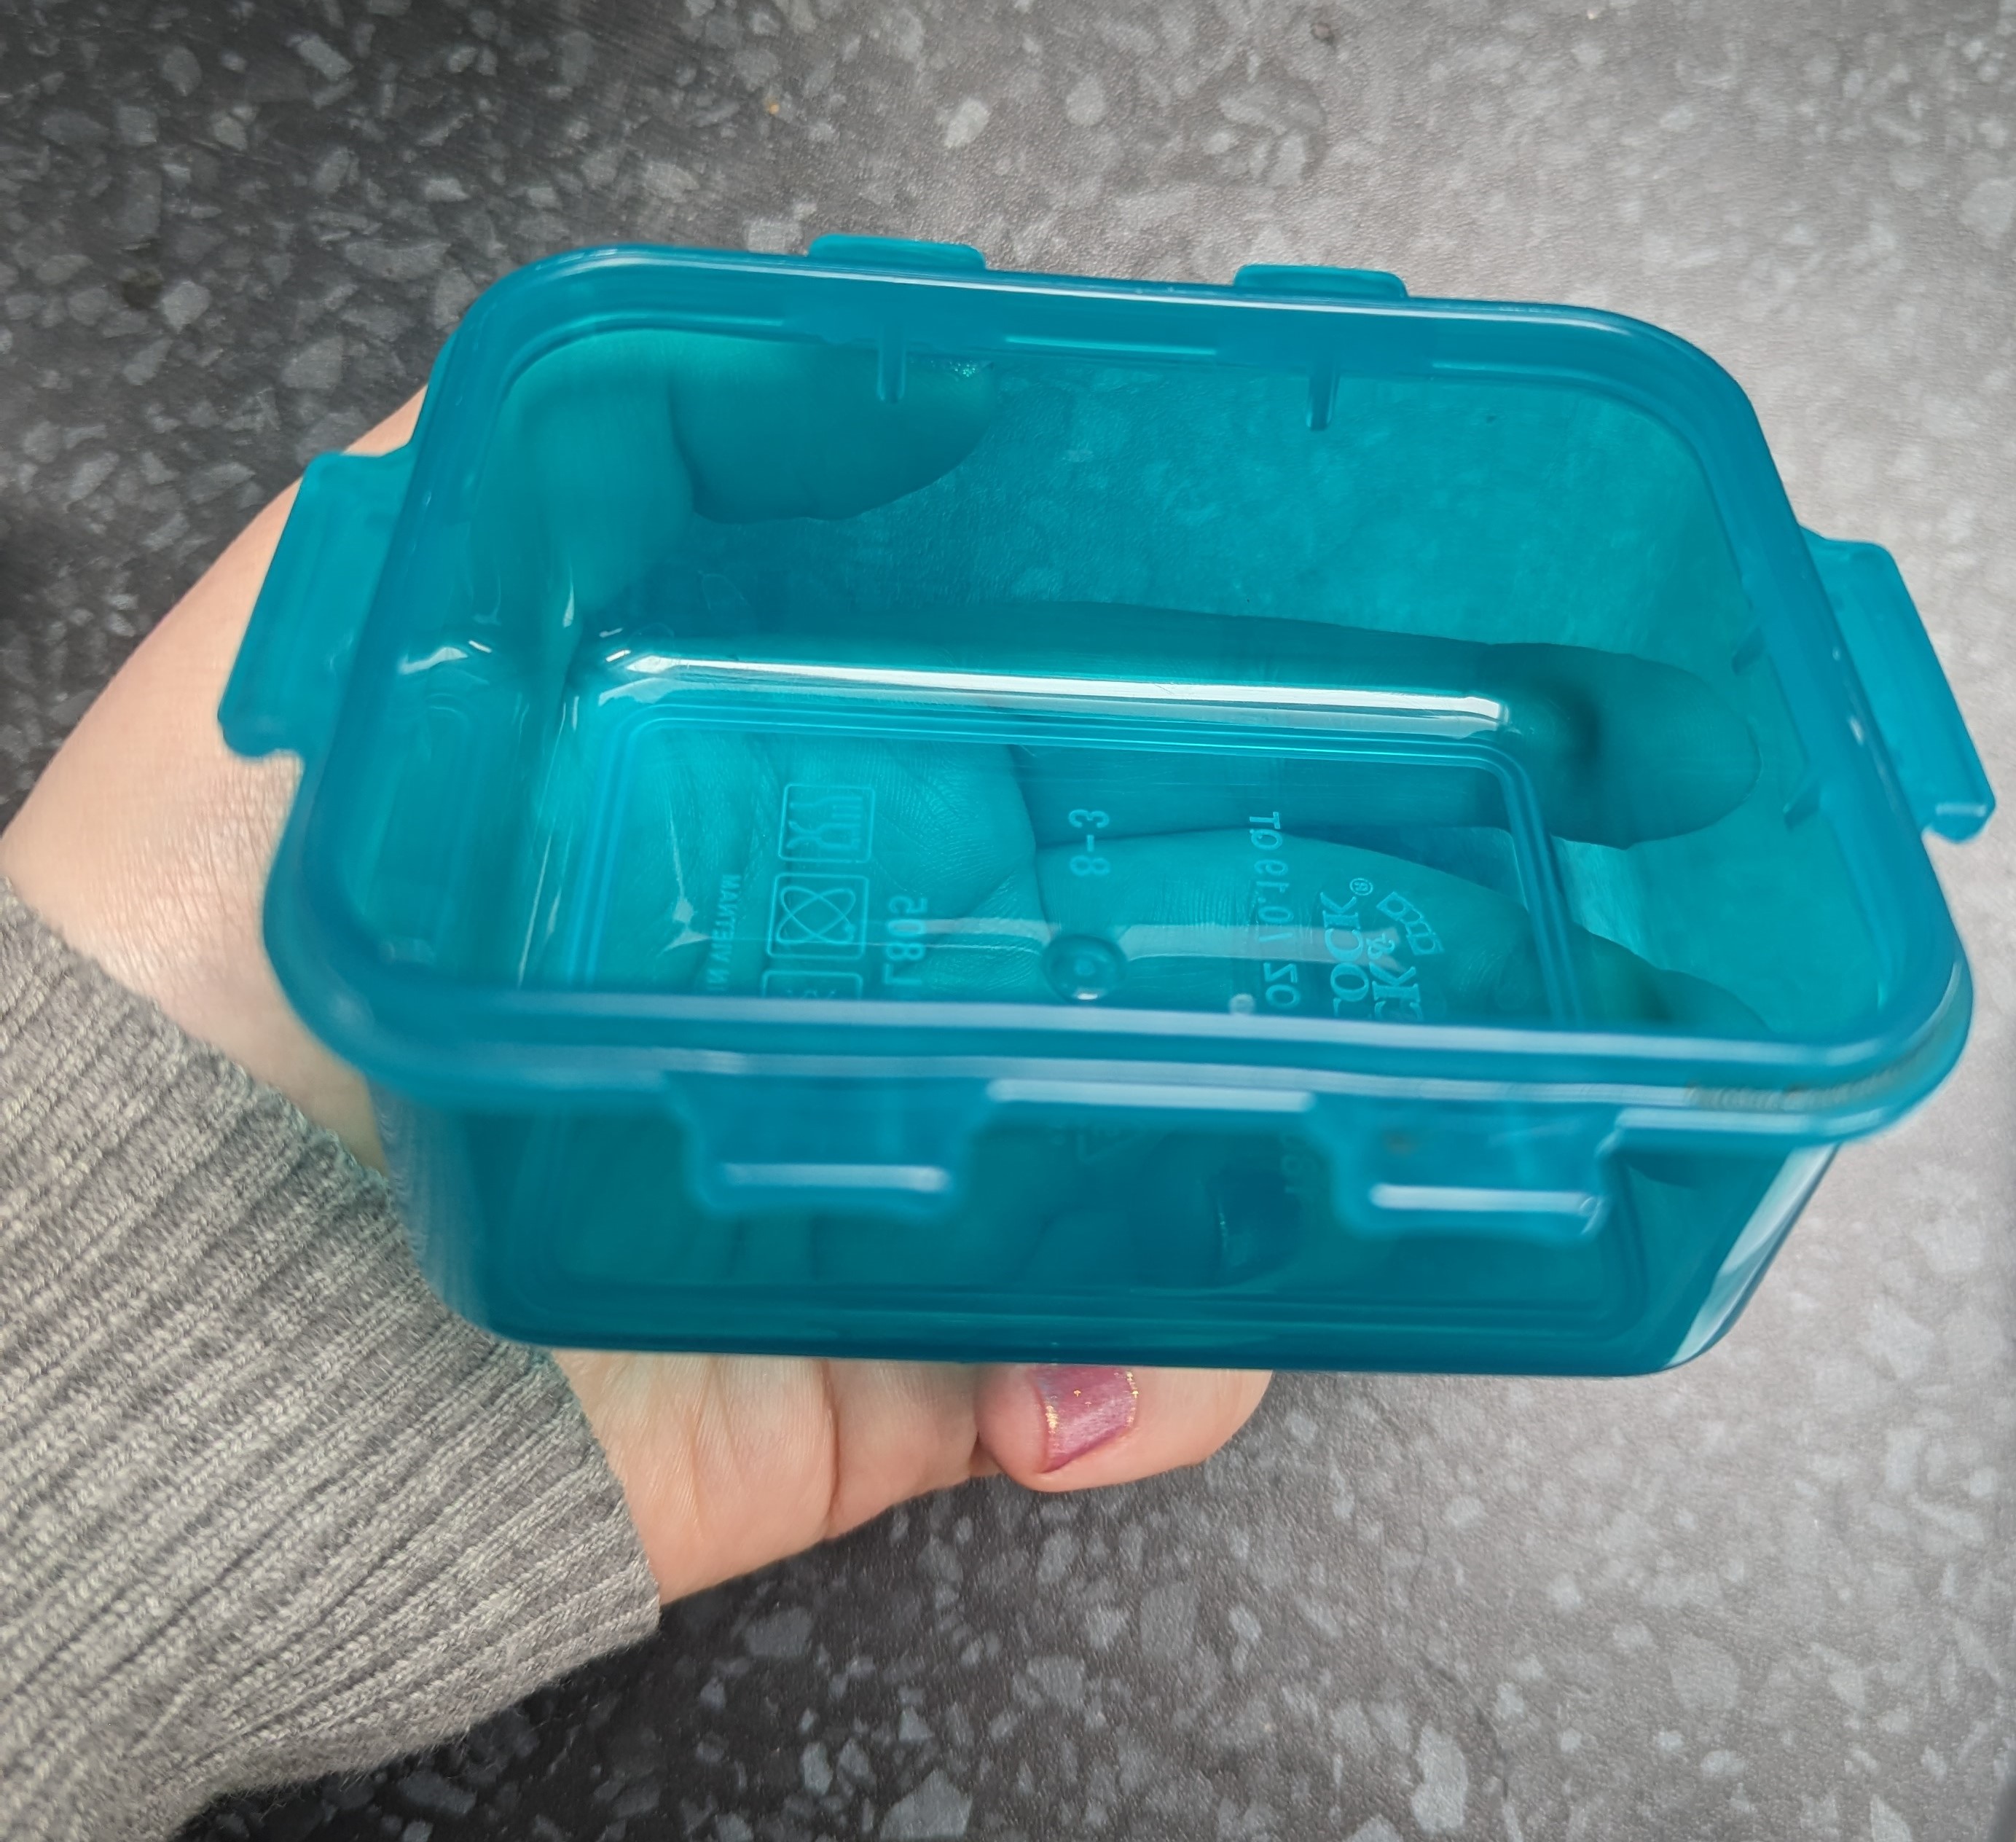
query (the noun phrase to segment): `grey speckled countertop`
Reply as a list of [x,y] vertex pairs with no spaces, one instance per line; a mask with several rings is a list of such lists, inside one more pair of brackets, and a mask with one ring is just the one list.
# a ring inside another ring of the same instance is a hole
[[[2004,790],[2016,787],[2016,9],[2006,0],[1481,0],[849,5],[847,0],[583,0],[575,7],[326,0],[146,7],[16,2],[0,20],[0,815],[127,649],[254,505],[412,386],[472,292],[508,266],[563,245],[622,235],[790,250],[824,229],[962,238],[1013,265],[1222,279],[1254,258],[1389,266],[1422,293],[1570,299],[1645,315],[1701,342],[1749,388],[1805,522],[1895,548]],[[192,1836],[599,1838],[1978,1838],[2016,1761],[2015,831],[2007,817],[1967,851],[1939,853],[1980,982],[1975,1040],[1959,1076],[1904,1130],[1845,1154],[1738,1330],[1694,1368],[1607,1386],[1422,1379],[1283,1379],[1248,1434],[1202,1472],[1093,1499],[1041,1503],[986,1485],[897,1514],[833,1548],[679,1609],[656,1647],[590,1673],[426,1761],[211,1812]]]

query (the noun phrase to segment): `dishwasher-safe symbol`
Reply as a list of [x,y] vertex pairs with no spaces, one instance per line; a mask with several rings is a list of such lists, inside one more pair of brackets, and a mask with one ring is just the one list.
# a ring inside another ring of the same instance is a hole
[[869,858],[873,811],[873,792],[871,788],[792,783],[783,788],[778,852],[780,857],[791,863],[865,863]]
[[774,883],[768,946],[769,953],[779,957],[858,958],[864,950],[868,906],[868,880],[866,877],[816,875],[788,871],[779,874]]

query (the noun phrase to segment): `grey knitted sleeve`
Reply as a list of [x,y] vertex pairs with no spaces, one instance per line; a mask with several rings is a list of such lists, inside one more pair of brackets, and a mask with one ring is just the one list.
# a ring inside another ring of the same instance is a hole
[[0,1836],[103,1839],[165,1836],[215,1793],[374,1762],[460,1731],[561,1672],[656,1630],[657,1595],[621,1494],[575,1400],[549,1357],[482,1334],[438,1304],[412,1267],[382,1184],[289,1105],[59,944],[0,883]]

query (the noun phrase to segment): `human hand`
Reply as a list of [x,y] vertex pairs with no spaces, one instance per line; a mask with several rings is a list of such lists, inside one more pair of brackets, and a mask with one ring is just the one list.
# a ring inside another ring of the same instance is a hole
[[[1100,1001],[1220,1011],[1290,1001],[1305,1015],[1517,1022],[1554,1015],[1572,984],[1594,1019],[1752,1029],[1757,1019],[1728,994],[1570,926],[1551,977],[1532,916],[1515,896],[1377,848],[1429,834],[1508,831],[1507,794],[1492,773],[1442,756],[1094,746],[1096,737],[1020,747],[933,705],[916,672],[1111,680],[1154,668],[1183,680],[1463,696],[1499,706],[1492,743],[1518,766],[1555,834],[1621,846],[1702,828],[1741,802],[1758,773],[1757,747],[1745,719],[1700,678],[1672,666],[1571,645],[1501,645],[1244,614],[1071,602],[879,606],[841,538],[808,593],[761,587],[767,536],[724,545],[722,525],[848,516],[894,501],[954,469],[1000,407],[988,369],[938,361],[916,366],[898,402],[880,401],[870,351],[645,330],[566,346],[531,366],[506,402],[475,496],[472,560],[493,579],[413,646],[440,695],[467,707],[540,712],[539,807],[530,815],[537,893],[473,917],[454,950],[535,982],[749,995],[817,976],[787,953],[773,967],[769,904],[722,895],[780,886],[793,791],[865,788],[874,816],[856,860],[873,997]],[[402,856],[423,886],[386,906],[422,909],[438,820],[416,799]],[[1256,814],[1270,813],[1287,865],[1255,883]],[[864,545],[943,542],[929,514],[918,527],[868,526]],[[1070,989],[1072,950],[1104,961],[1099,990]],[[847,698],[901,712],[901,726],[851,721]],[[715,528],[687,548],[695,518]]]
[[[1189,1371],[1059,1370],[564,1352],[557,1355],[623,1488],[661,1592],[668,1599],[753,1568],[856,1525],[906,1497],[995,1470],[1044,1491],[1118,1482],[1201,1461],[1239,1428],[1265,1391],[1264,1374]],[[244,761],[225,748],[214,712],[292,499],[291,490],[262,512],[145,640],[78,725],[0,840],[0,873],[61,936],[178,1022],[286,1094],[368,1163],[381,1162],[363,1083],[310,1036],[286,1004],[262,950],[260,908],[268,866],[298,773],[292,760]],[[387,451],[408,438],[419,409],[416,398],[357,444],[358,452]]]

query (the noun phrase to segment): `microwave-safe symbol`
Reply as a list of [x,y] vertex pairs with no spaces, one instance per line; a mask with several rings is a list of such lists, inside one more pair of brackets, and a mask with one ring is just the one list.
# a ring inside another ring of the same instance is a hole
[[864,950],[868,904],[868,880],[866,877],[810,875],[788,871],[778,875],[774,884],[769,941],[769,952],[779,957],[850,958],[859,957]]
[[874,795],[871,788],[792,783],[783,789],[778,852],[780,857],[791,863],[863,863],[870,856]]

